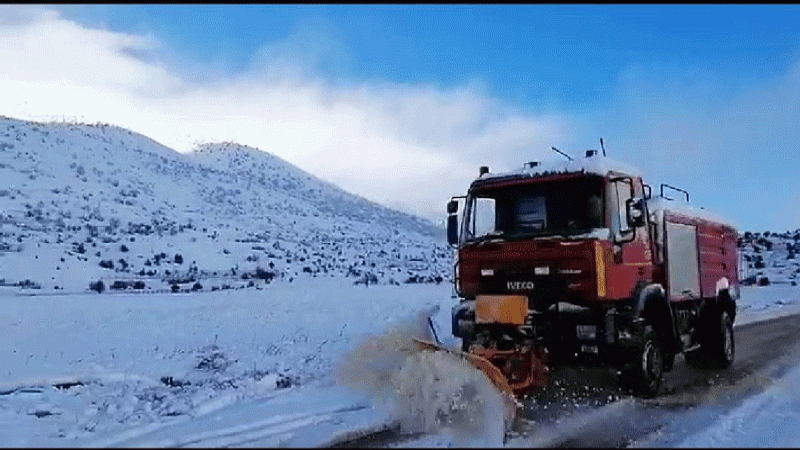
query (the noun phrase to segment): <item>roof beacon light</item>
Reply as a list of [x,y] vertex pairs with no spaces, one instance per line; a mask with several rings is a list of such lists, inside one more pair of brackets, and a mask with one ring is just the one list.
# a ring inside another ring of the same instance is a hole
[[532,161],[527,163],[526,162],[526,167],[531,168],[535,167],[539,165],[539,161]]
[[489,172],[489,170],[488,166],[480,166],[479,171],[479,177]]
[[585,157],[588,158],[598,154],[596,149],[589,149],[591,150],[586,150]]

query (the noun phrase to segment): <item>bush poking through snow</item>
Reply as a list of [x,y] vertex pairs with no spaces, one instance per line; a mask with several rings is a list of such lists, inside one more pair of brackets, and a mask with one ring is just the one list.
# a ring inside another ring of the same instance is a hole
[[93,290],[97,292],[97,293],[101,293],[105,290],[105,286],[102,280],[99,280],[95,282],[90,282],[89,287],[90,290]]
[[234,362],[228,359],[224,352],[219,349],[216,345],[210,345],[201,350],[198,356],[199,360],[195,367],[198,370],[221,372]]
[[186,386],[191,385],[191,382],[178,379],[175,379],[171,376],[165,376],[160,378],[160,381],[165,385],[171,387],[182,387]]

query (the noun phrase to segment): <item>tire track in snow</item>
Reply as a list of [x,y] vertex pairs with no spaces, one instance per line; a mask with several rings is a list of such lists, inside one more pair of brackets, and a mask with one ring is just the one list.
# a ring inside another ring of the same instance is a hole
[[154,428],[145,428],[143,432],[133,436],[129,435],[117,440],[111,445],[107,442],[101,443],[100,447],[116,446],[127,447],[149,447],[154,448],[177,447],[237,447],[247,444],[258,443],[259,446],[273,447],[292,437],[297,430],[328,421],[335,420],[337,414],[359,411],[370,407],[366,405],[356,405],[352,406],[333,408],[321,412],[288,414],[273,416],[268,419],[194,434],[190,437],[185,438],[147,439],[145,435],[158,430]]

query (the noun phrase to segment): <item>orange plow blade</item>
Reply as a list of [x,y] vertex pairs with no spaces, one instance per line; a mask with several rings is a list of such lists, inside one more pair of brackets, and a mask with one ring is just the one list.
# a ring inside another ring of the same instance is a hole
[[474,349],[474,354],[445,348],[435,343],[414,338],[414,340],[420,349],[432,351],[444,351],[458,356],[470,362],[473,366],[482,371],[499,390],[508,396],[515,399],[532,390],[546,386],[549,369],[546,364],[546,350],[536,347],[528,347],[523,351],[516,351],[512,350],[502,351],[478,347]]

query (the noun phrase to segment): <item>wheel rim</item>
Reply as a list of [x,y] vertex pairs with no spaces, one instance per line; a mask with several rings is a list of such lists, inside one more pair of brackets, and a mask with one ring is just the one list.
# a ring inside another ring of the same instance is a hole
[[728,319],[726,314],[723,318],[724,333],[723,334],[723,349],[725,357],[727,361],[733,361],[733,354],[734,350],[733,343],[732,330],[729,323]]
[[651,387],[658,383],[662,373],[663,360],[659,350],[651,341],[646,344],[642,357],[642,369],[647,378],[648,383]]

